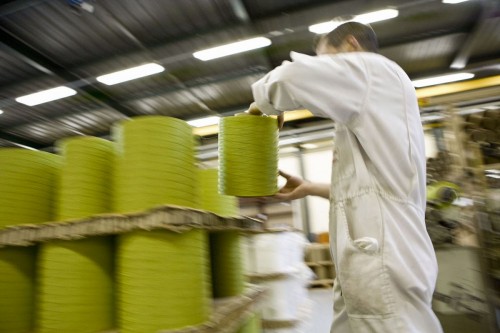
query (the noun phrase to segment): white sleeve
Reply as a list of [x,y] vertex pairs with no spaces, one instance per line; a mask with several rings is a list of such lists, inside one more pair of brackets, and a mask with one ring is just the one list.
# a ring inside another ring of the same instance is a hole
[[327,117],[345,124],[361,113],[368,90],[369,84],[369,76],[364,60],[357,54],[338,54],[340,55],[309,57],[286,63],[276,68],[252,85],[253,96],[257,105],[264,113],[275,114],[280,112],[306,108],[318,117]]

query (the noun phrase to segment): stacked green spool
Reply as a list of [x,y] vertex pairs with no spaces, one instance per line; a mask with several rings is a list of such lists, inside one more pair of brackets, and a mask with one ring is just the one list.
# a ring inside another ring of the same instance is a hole
[[210,234],[210,248],[212,275],[213,294],[215,298],[228,297],[240,295],[244,289],[244,282],[243,266],[241,252],[241,235],[236,231],[223,231]]
[[[40,333],[63,332],[81,333],[102,331],[114,327],[113,312],[113,248],[110,237],[95,237],[76,241],[55,241],[41,245],[38,269],[39,276],[38,315],[38,328]],[[62,140],[59,145],[63,159],[59,184],[57,214],[59,220],[81,218],[110,211],[110,191],[111,172],[115,147],[110,141],[93,137],[75,137]]]
[[54,186],[59,166],[60,157],[54,154],[38,151],[14,148],[0,148],[0,228],[11,225],[30,223],[39,223],[49,221],[53,219],[53,206]]
[[259,333],[262,331],[261,328],[261,324],[260,317],[256,314],[251,314],[245,321],[241,328],[239,329],[237,333]]
[[27,333],[33,331],[33,321],[35,278],[35,247],[30,247],[26,248],[22,247],[0,248],[0,332],[11,333]]
[[111,171],[113,163],[114,153],[114,144],[110,141],[94,137],[74,137],[62,140],[59,144],[60,152],[63,158],[58,195],[57,216],[58,220],[62,220],[87,217],[95,214],[111,212]]
[[199,169],[200,179],[199,178],[200,183],[201,209],[212,212],[221,216],[229,217],[238,215],[238,203],[237,198],[233,196],[223,195],[218,193],[218,169]]
[[38,266],[39,280],[37,319],[37,328],[39,333],[90,333],[104,331],[114,327],[113,306],[113,245],[109,238],[94,237],[86,239],[67,241],[55,241],[44,244],[41,248]]
[[115,168],[114,200],[113,209],[117,212],[126,212],[141,211],[156,206],[165,204],[176,205],[195,208],[199,208],[199,204],[197,188],[198,182],[195,163],[194,140],[191,127],[185,122],[175,118],[160,116],[141,116],[119,123],[113,130],[115,139],[117,143],[117,156]]
[[268,116],[245,115],[223,118],[220,123],[219,134],[219,192],[223,194],[243,197],[266,196],[276,193],[277,189],[278,163],[278,131],[277,120]]
[[154,333],[160,330],[176,329],[205,322],[209,318],[211,302],[208,269],[208,245],[206,231],[200,230],[193,230],[182,233],[177,233],[161,230],[155,231],[138,231],[121,235],[119,240],[118,265],[118,305],[119,327],[121,333]]

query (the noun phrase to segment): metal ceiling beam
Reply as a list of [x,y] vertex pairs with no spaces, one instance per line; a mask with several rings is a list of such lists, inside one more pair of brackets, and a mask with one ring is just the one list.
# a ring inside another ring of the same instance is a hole
[[45,147],[45,145],[39,143],[19,136],[4,132],[5,131],[0,131],[0,139],[2,139],[10,142],[16,145],[19,145],[33,148],[38,149]]
[[136,115],[132,110],[122,105],[108,93],[87,79],[81,77],[73,73],[43,54],[39,52],[26,43],[10,33],[6,28],[0,25],[0,48],[39,70],[46,74],[50,74],[58,77],[69,83],[71,87],[76,89],[84,96],[100,103],[104,106],[111,108],[127,116]]
[[499,6],[498,3],[491,1],[484,1],[480,2],[482,6],[480,15],[472,29],[469,34],[466,40],[452,62],[450,68],[456,69],[460,69],[465,68],[474,49],[479,38],[482,36],[483,32],[482,31],[488,20],[488,19],[493,18],[499,13],[497,11]]
[[47,0],[12,0],[10,1],[4,1],[4,4],[0,5],[0,16],[8,15],[27,8],[32,7],[44,2],[49,1]]
[[240,22],[249,24],[251,23],[251,19],[245,5],[242,0],[230,0],[229,2],[232,9],[235,15],[239,20]]

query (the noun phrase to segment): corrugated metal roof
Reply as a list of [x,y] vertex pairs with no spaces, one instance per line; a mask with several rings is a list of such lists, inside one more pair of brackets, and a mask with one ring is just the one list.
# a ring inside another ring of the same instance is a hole
[[[478,76],[499,74],[500,68],[493,66],[500,60],[499,2],[494,0],[472,1],[451,6],[435,0],[328,1],[324,0],[182,0],[128,0],[86,1],[96,7],[93,13],[71,10],[65,0],[28,1],[18,0],[0,5],[0,42],[0,108],[5,112],[0,117],[0,139],[7,133],[48,145],[58,138],[76,133],[104,133],[112,121],[132,114],[161,114],[188,119],[208,114],[229,112],[247,107],[252,100],[250,85],[264,73],[288,59],[290,50],[313,55],[311,46],[314,35],[307,30],[309,25],[340,16],[344,18],[389,6],[397,7],[400,11],[399,18],[372,24],[382,45],[381,53],[401,64],[411,77],[449,71],[451,62],[459,55],[465,54],[468,61],[466,69],[474,71]],[[205,62],[195,59],[191,53],[201,49],[252,37],[262,34],[272,40],[272,45],[266,48]],[[96,76],[139,65],[147,62],[157,62],[167,69],[162,73],[113,86],[107,86],[95,81]],[[79,93],[75,96],[33,107],[24,106],[14,101],[15,97],[64,84],[77,88]],[[36,70],[36,66],[48,68],[52,75]],[[485,8],[490,10],[482,22],[481,13]],[[463,46],[471,40],[472,47],[467,51]],[[14,57],[15,53],[23,55],[24,59]]]

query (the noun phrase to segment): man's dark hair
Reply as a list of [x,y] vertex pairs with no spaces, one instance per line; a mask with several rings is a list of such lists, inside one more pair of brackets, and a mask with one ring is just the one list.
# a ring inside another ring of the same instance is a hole
[[314,41],[314,47],[318,46],[319,42],[323,40],[328,44],[334,47],[338,48],[349,34],[355,37],[361,47],[366,51],[378,53],[378,40],[376,34],[370,26],[361,23],[355,22],[347,22],[340,25],[332,31],[327,34],[321,36]]

